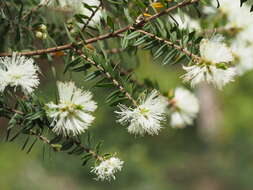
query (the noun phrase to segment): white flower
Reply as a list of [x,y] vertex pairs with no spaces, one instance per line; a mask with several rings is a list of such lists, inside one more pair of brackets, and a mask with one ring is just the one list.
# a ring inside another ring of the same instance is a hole
[[202,66],[196,65],[192,66],[184,67],[182,68],[188,72],[186,74],[182,76],[184,78],[184,82],[192,81],[191,82],[191,86],[194,87],[198,84],[202,82],[206,82],[210,84],[212,84],[219,89],[221,89],[228,83],[234,81],[234,78],[236,74],[237,76],[237,71],[235,67],[225,69],[219,68],[215,67],[217,66],[212,66],[204,65]]
[[204,61],[214,63],[227,63],[233,61],[233,57],[232,52],[227,46],[226,44],[222,42],[224,40],[223,36],[219,35],[217,35],[215,36],[209,40],[207,39],[203,39],[200,43],[200,54],[202,59],[204,59]]
[[191,125],[196,117],[196,116],[199,111],[199,105],[198,100],[195,95],[190,92],[190,91],[185,89],[181,87],[177,87],[179,88],[176,88],[175,93],[173,98],[170,102],[170,106],[171,106],[170,110],[171,114],[171,118],[170,125],[174,128],[183,128],[187,125]]
[[[85,15],[89,17],[93,14],[92,11],[91,11],[83,6],[81,3],[83,2],[89,5],[90,6],[94,6],[98,7],[100,4],[99,0],[93,0],[85,1],[87,0],[82,0],[80,4],[79,2],[79,6],[77,2],[75,5],[76,5],[74,9],[79,13]],[[89,25],[93,25],[99,22],[100,18],[102,17],[102,13],[101,9],[99,9],[92,18],[90,23],[89,24]],[[92,8],[94,12],[96,9],[96,8]],[[80,2],[80,0],[77,1]],[[71,4],[73,4],[72,1]]]
[[40,0],[40,4],[38,4],[44,6],[47,5],[49,3],[48,0]]
[[206,82],[212,84],[219,89],[222,89],[223,86],[230,82],[234,80],[234,78],[237,73],[235,67],[226,68],[228,63],[234,60],[232,52],[225,44],[221,42],[222,38],[221,36],[216,36],[210,40],[203,39],[200,44],[200,49],[201,61],[195,65],[189,66],[183,66],[183,68],[187,73],[182,76],[185,82],[191,82],[191,86],[194,87],[198,84],[202,82]]
[[[96,8],[93,6],[99,6],[100,3],[99,0],[88,0],[90,1],[84,0],[59,0],[59,3],[57,3],[57,0],[41,0],[41,3],[39,4],[46,6],[58,6],[64,9],[67,9],[75,13],[76,14],[82,14],[89,17],[93,14],[93,12],[85,7],[84,7],[83,3],[85,3],[90,6],[94,8],[92,8],[95,12]],[[90,25],[93,25],[99,21],[102,15],[102,11],[100,10],[98,10],[91,20]]]
[[70,1],[68,0],[41,0],[40,3],[40,5],[47,6],[59,6],[63,8],[66,8],[68,5]]
[[222,0],[220,0],[220,6],[219,10],[224,14],[227,16],[228,22],[227,26],[233,27],[241,29],[245,29],[246,28],[250,25],[252,25],[253,20],[252,15],[250,12],[250,7],[246,5],[240,6],[240,1]]
[[190,29],[188,30],[193,31],[195,30],[200,31],[201,29],[200,23],[196,20],[190,17],[186,14],[183,15],[183,19],[179,14],[176,14],[171,16],[176,20],[178,24],[180,29]]
[[120,110],[115,113],[119,114],[119,118],[118,122],[122,124],[124,124],[129,123],[128,130],[129,133],[138,135],[143,135],[146,133],[150,135],[158,134],[159,130],[162,128],[161,123],[161,122],[166,120],[165,115],[166,108],[168,104],[168,101],[155,90],[153,90],[146,98],[141,100],[140,105],[135,108],[129,108],[124,105],[119,104],[121,105],[118,106]]
[[13,53],[12,57],[8,57],[0,58],[0,90],[2,93],[7,86],[8,86],[16,88],[17,87],[21,87],[21,89],[24,93],[29,94],[33,92],[36,87],[38,87],[39,83],[39,79],[38,75],[39,67],[36,66],[33,59],[24,57],[19,55],[15,53]]
[[235,56],[237,64],[236,67],[240,75],[244,74],[245,72],[253,69],[253,45],[249,45],[238,39],[239,40],[234,41],[233,46],[233,52]]
[[121,159],[114,157],[112,157],[108,159],[103,161],[97,166],[93,168],[91,172],[95,173],[97,176],[96,180],[102,180],[100,181],[108,180],[110,181],[111,179],[115,180],[115,173],[119,171],[121,171],[122,167],[124,162],[120,160]]
[[253,20],[252,16],[250,12],[250,8],[249,6],[245,4],[241,7],[240,5],[240,1],[228,0],[219,0],[220,5],[219,9],[215,8],[217,7],[217,2],[218,1],[214,0],[212,2],[212,6],[214,7],[206,7],[204,8],[204,12],[207,14],[211,14],[222,15],[220,14],[226,15],[221,18],[225,18],[227,19],[227,23],[225,27],[226,28],[231,28],[231,27],[240,29],[244,29],[251,25]]
[[65,83],[61,82],[57,82],[57,85],[59,93],[59,103],[57,104],[51,103],[53,102],[47,104],[47,113],[49,117],[53,118],[52,126],[54,126],[53,131],[58,134],[65,135],[63,136],[71,135],[75,136],[80,134],[84,132],[91,124],[95,118],[89,113],[96,111],[97,106],[96,102],[92,100],[92,96],[91,92],[87,91],[83,91],[82,89],[77,88],[73,82],[67,82]]
[[240,31],[236,37],[236,41],[239,41],[239,43],[247,43],[252,45],[253,43],[253,34],[252,36],[253,30],[253,20],[252,23],[248,25],[248,27],[242,30],[240,30]]

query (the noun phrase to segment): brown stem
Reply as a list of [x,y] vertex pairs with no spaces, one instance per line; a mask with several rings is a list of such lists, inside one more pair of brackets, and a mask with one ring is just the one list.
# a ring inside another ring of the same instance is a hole
[[105,77],[112,81],[115,86],[130,100],[133,104],[133,105],[137,107],[138,105],[136,101],[126,90],[117,80],[113,78],[111,74],[104,70],[105,69],[92,60],[84,55],[85,54],[81,54],[80,56],[87,61],[93,65],[103,73],[104,73]]
[[[80,141],[74,140],[74,143],[78,146],[82,148],[85,152],[92,154],[93,157],[101,161],[103,161],[104,160],[102,156],[99,155],[94,151],[86,147],[79,142]],[[61,151],[56,148],[55,144],[52,144],[48,138],[44,136],[40,135],[35,132],[31,130],[30,133],[30,135],[37,137],[39,139],[46,144],[47,144],[53,149],[59,151]],[[18,110],[13,109],[9,108],[7,108],[7,110],[12,112],[15,113],[22,115],[24,115],[24,113]]]
[[[30,135],[34,136],[43,142],[48,145],[53,149],[57,151],[61,151],[59,148],[59,150],[57,149],[55,144],[52,144],[48,138],[44,136],[38,134],[33,131],[30,131]],[[86,152],[91,154],[94,158],[99,160],[102,161],[104,160],[102,156],[98,155],[97,153],[81,144],[79,141],[75,140],[73,142],[79,147],[83,149]]]
[[147,32],[143,30],[137,29],[133,27],[130,29],[132,29],[148,36],[152,38],[162,42],[178,50],[192,58],[196,61],[200,61],[201,59],[200,57],[192,53],[185,48],[179,45],[175,44],[172,42],[168,40],[162,39],[164,38],[159,37],[154,34]]
[[[97,37],[91,38],[87,40],[84,42],[81,41],[76,44],[71,43],[55,47],[44,49],[32,51],[22,52],[20,52],[20,55],[28,56],[39,55],[56,52],[59,51],[67,50],[73,48],[77,45],[85,44],[89,44],[102,40],[110,38],[116,37],[120,34],[132,28],[133,26],[134,25],[129,25],[122,28],[111,33],[104,34]],[[178,8],[179,8],[196,3],[201,0],[185,0],[180,3],[164,10],[158,13],[139,22],[134,24],[135,28],[141,27],[142,26],[146,24],[146,23],[158,18],[159,17],[164,15]],[[0,57],[5,56],[10,56],[13,54],[11,53],[0,53]]]

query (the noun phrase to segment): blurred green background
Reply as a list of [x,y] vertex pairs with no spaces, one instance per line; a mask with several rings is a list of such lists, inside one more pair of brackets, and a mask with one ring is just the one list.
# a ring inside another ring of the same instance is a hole
[[[237,190],[253,190],[253,127],[253,71],[242,76],[237,78],[236,82],[230,84],[222,91],[218,91],[206,86],[195,91],[200,95],[202,111],[199,118],[195,125],[182,129],[173,129],[166,125],[158,136],[135,137],[127,133],[126,129],[115,122],[114,109],[104,103],[104,99],[109,90],[91,88],[92,84],[84,82],[82,74],[73,76],[78,85],[90,88],[96,94],[95,98],[99,105],[94,125],[90,129],[90,133],[96,141],[100,140],[104,141],[103,148],[104,152],[117,152],[119,157],[125,161],[123,171],[119,172],[115,181],[109,182],[98,182],[93,180],[94,176],[89,173],[91,164],[81,168],[81,161],[78,157],[61,153],[55,153],[46,148],[43,155],[43,145],[38,143],[29,155],[21,149],[24,138],[12,143],[6,143],[3,139],[0,145],[0,190],[25,190],[29,189],[40,190],[109,190],[113,189],[120,190]],[[139,81],[148,78],[159,83],[163,92],[182,84],[179,77],[182,73],[180,66],[167,67],[154,63],[150,55],[145,52],[139,52],[138,57],[140,64],[135,74]],[[56,92],[55,81],[50,68],[45,60],[38,60],[44,74],[40,88],[36,93],[47,101],[53,100]],[[63,65],[60,60],[53,60],[52,65],[57,72],[57,79],[68,80],[71,76],[67,74],[62,76]],[[1,120],[1,134],[4,138],[6,121]],[[203,120],[206,116],[209,120]]]

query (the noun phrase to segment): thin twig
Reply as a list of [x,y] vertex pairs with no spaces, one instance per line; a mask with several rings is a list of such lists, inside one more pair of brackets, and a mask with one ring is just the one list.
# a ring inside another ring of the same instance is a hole
[[79,55],[84,59],[90,63],[102,72],[106,77],[107,78],[112,81],[115,86],[130,100],[133,104],[133,105],[137,107],[138,106],[137,102],[126,90],[115,78],[113,78],[111,74],[104,70],[104,68],[95,62],[91,59],[87,57],[83,54]]
[[82,28],[81,32],[82,31],[83,32],[89,24],[90,22],[96,14],[101,7],[102,5],[102,1],[100,0],[100,3],[98,7],[93,11],[92,12],[92,13]]
[[[37,137],[37,138],[43,142],[48,145],[53,149],[59,151],[61,151],[61,149],[57,149],[55,145],[56,144],[51,143],[51,142],[48,138],[33,131],[30,131],[30,135]],[[81,144],[82,143],[76,140],[73,140],[74,144],[75,144],[79,147],[81,148],[86,152],[92,155],[94,158],[99,160],[102,161],[104,160],[102,156],[99,155],[94,151],[88,148]]]
[[137,29],[132,27],[131,29],[132,29],[148,36],[152,38],[162,42],[178,50],[192,58],[194,59],[192,60],[198,61],[202,59],[197,55],[196,55],[189,51],[185,48],[172,42],[168,40],[162,39],[164,38],[159,37],[154,34],[147,32],[143,30]]
[[[36,137],[40,140],[46,144],[47,144],[53,149],[59,151],[61,151],[61,149],[57,149],[55,145],[56,144],[51,143],[51,141],[46,137],[42,135],[38,134],[35,132],[31,130],[30,129],[30,133],[29,134]],[[81,144],[81,142],[74,139],[73,140],[73,141],[76,145],[80,147],[86,152],[92,154],[93,157],[101,161],[103,161],[104,160],[102,156],[99,155],[94,151],[88,148]],[[21,111],[9,108],[6,108],[8,111],[22,115],[23,115],[25,114]]]
[[[132,28],[133,26],[134,25],[130,25],[126,26],[113,32],[105,34],[92,38],[89,39],[84,42],[82,41],[75,43],[77,44],[71,43],[55,47],[44,49],[36,50],[34,51],[20,52],[20,55],[31,56],[35,55],[39,55],[61,51],[71,49],[75,47],[77,46],[75,45],[90,44],[96,42],[100,40],[104,40],[109,38],[118,37],[118,35]],[[135,29],[136,28],[141,27],[146,24],[146,23],[158,18],[159,17],[169,13],[170,12],[178,8],[179,8],[196,3],[201,0],[185,0],[178,4],[158,13],[139,22],[134,24]],[[10,56],[13,54],[11,53],[0,53],[0,57],[6,56]]]

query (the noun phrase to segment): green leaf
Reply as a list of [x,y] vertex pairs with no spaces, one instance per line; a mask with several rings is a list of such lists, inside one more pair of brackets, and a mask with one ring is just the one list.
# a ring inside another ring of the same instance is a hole
[[107,22],[108,26],[112,29],[113,32],[114,30],[114,23],[111,17],[109,16],[107,16]]
[[87,75],[84,80],[87,81],[93,80],[94,79],[100,75],[101,75],[101,72],[97,70],[98,71],[95,71]]
[[74,145],[73,141],[69,141],[65,142],[62,144],[61,151],[65,151],[69,149]]
[[81,62],[83,61],[81,57],[78,57],[72,61],[68,64],[66,66],[64,70],[64,73],[66,73],[69,68],[72,67],[73,67],[79,64],[79,63],[83,63]]

